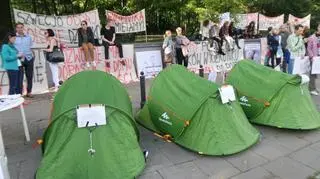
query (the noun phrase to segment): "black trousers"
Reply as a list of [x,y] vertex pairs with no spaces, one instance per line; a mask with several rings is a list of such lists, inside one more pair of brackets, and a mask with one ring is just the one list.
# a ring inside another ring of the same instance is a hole
[[175,51],[176,49],[176,53],[177,63],[180,65],[182,65],[182,62],[186,68],[188,65],[188,58],[183,55],[182,50],[181,48],[176,48]]
[[122,58],[123,58],[123,52],[122,45],[119,43],[115,42],[115,44],[113,45],[108,44],[110,43],[104,42],[103,45],[105,49],[105,59],[109,59],[109,46],[116,46],[119,50],[119,57]]
[[[272,68],[274,68],[280,64],[281,62],[281,58],[275,58],[275,57],[277,53],[277,49],[272,49],[271,52],[271,59],[270,57],[271,61]],[[274,60],[276,59],[276,64],[274,64]]]
[[[27,81],[27,92],[28,94],[32,92],[33,81],[34,67],[34,58],[33,58],[30,60],[25,59],[22,63],[23,70],[22,68],[22,74],[25,73]],[[22,80],[20,81],[24,81],[23,80],[24,75],[21,76]]]

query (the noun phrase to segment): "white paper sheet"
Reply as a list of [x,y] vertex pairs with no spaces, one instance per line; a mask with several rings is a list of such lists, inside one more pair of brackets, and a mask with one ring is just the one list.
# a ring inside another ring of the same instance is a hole
[[[90,105],[82,106],[84,105],[77,107],[77,120],[78,128],[89,127],[95,126],[98,125],[98,126],[102,125],[106,125],[106,117],[105,106],[103,105],[91,105],[91,107],[88,106]],[[88,122],[88,126],[87,124]]]
[[236,99],[233,87],[230,85],[225,85],[220,88],[219,89],[220,94],[221,98],[223,104],[225,104],[232,101],[235,101]]

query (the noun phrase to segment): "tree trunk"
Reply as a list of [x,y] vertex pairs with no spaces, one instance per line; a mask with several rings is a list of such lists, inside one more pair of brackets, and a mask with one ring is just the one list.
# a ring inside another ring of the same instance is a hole
[[0,42],[9,30],[13,30],[13,25],[11,19],[10,4],[10,0],[3,0],[1,3],[0,9],[1,13],[0,30]]
[[33,13],[37,13],[37,4],[36,0],[32,0],[32,5]]
[[52,0],[52,5],[54,12],[55,15],[58,15],[57,7],[57,3],[56,5],[55,0]]

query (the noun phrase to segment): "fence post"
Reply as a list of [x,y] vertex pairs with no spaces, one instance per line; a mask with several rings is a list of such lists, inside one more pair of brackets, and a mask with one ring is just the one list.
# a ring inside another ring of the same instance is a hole
[[142,109],[146,101],[146,94],[145,83],[145,79],[144,72],[140,72],[140,82],[141,98],[140,106]]
[[204,77],[204,70],[202,65],[200,65],[199,71],[199,75],[200,77]]

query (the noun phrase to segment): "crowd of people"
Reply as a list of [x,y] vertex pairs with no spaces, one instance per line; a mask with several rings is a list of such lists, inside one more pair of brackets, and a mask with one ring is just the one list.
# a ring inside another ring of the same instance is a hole
[[[272,68],[276,68],[292,75],[295,61],[296,60],[304,59],[306,55],[309,58],[311,69],[314,59],[320,55],[320,24],[315,33],[311,35],[309,27],[298,24],[287,23],[282,25],[279,29],[270,27],[269,26],[267,39],[268,49],[268,53],[267,53],[264,61],[264,65]],[[319,92],[316,88],[315,82],[316,76],[315,74],[311,74],[312,68],[309,75],[310,79],[309,86],[310,93],[314,95],[319,95]]]
[[[8,32],[5,38],[2,42],[1,50],[2,68],[6,70],[9,81],[9,95],[18,94],[23,94],[23,78],[25,75],[27,80],[26,89],[27,92],[26,97],[33,98],[32,89],[34,69],[34,55],[32,51],[33,41],[32,37],[24,31],[24,23],[16,23],[14,32]],[[46,46],[43,50],[47,62],[49,63],[54,89],[53,91],[57,91],[61,83],[59,76],[59,63],[64,61],[64,59],[62,51],[63,45],[59,43],[59,40],[52,29],[46,29],[43,34],[46,40]],[[94,60],[94,49],[95,39],[93,31],[88,25],[87,21],[81,21],[81,27],[77,30],[78,38],[78,46],[83,52],[86,63],[85,66],[88,68],[97,66]],[[113,23],[109,22],[101,29],[101,34],[102,44],[105,48],[105,59],[109,59],[109,46],[117,46],[119,50],[119,55],[121,59],[123,56],[122,45],[116,41],[115,29],[111,24]]]
[[[293,74],[293,67],[295,59],[303,58],[304,56],[308,56],[312,65],[314,58],[320,55],[320,25],[315,33],[311,34],[309,28],[296,23],[287,23],[278,28],[269,27],[267,37],[268,51],[265,57],[264,65],[273,68],[281,69],[283,72]],[[7,72],[9,80],[9,94],[23,94],[23,77],[26,76],[27,85],[26,86],[26,97],[32,98],[33,71],[34,67],[34,56],[31,49],[33,44],[31,36],[24,32],[24,24],[18,22],[15,27],[15,32],[9,32],[3,42],[1,50],[2,66]],[[258,33],[256,29],[256,25],[254,21],[250,22],[244,30],[235,27],[233,22],[225,22],[220,25],[205,19],[200,30],[200,40],[207,40],[209,45],[208,49],[221,55],[225,55],[226,51],[236,48],[241,49],[238,42],[240,38],[248,39],[257,37]],[[164,62],[165,66],[172,64],[175,58],[178,64],[188,67],[188,51],[187,47],[191,41],[183,34],[183,28],[177,27],[175,39],[173,39],[171,30],[166,30],[162,47],[164,51]],[[51,72],[54,85],[54,91],[58,90],[60,84],[58,63],[63,62],[63,58],[58,60],[56,56],[60,53],[61,46],[52,29],[47,29],[43,32],[46,39],[46,47],[44,50]],[[86,62],[86,67],[91,68],[96,66],[94,59],[94,49],[95,39],[93,31],[88,25],[87,21],[82,21],[81,26],[78,30],[78,45],[83,52]],[[119,50],[119,57],[123,58],[123,52],[121,44],[116,41],[116,34],[115,29],[112,25],[111,21],[101,28],[101,34],[102,44],[105,49],[105,59],[109,59],[109,46],[116,46]],[[320,95],[315,86],[316,75],[310,73],[310,90],[312,95]]]

